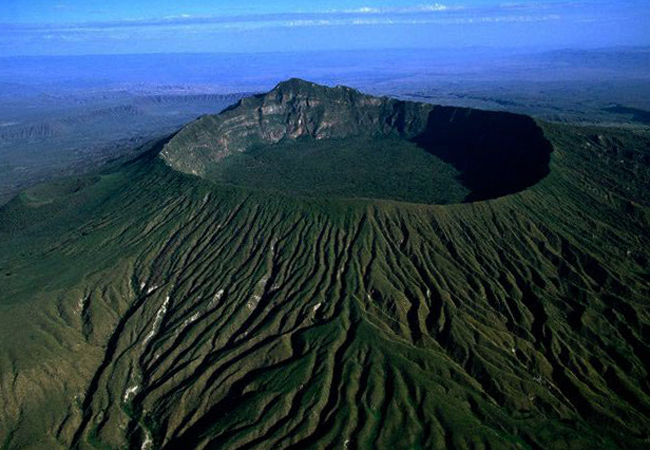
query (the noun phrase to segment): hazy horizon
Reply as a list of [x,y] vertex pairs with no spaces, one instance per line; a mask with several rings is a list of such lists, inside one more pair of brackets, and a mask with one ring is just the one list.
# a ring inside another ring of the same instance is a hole
[[178,53],[259,53],[280,52],[403,49],[436,49],[483,48],[551,50],[565,48],[585,49],[650,45],[650,36],[646,24],[650,22],[650,10],[645,2],[638,0],[584,2],[580,1],[502,2],[494,0],[473,0],[422,3],[417,1],[401,3],[388,0],[356,1],[330,0],[317,4],[288,0],[271,2],[249,1],[244,8],[240,3],[226,0],[191,5],[172,0],[157,2],[149,0],[134,5],[123,0],[106,5],[102,2],[74,0],[53,3],[43,0],[8,1],[0,4],[0,56],[25,56]]
[[579,51],[592,52],[616,50],[630,51],[650,49],[650,42],[641,44],[595,46],[591,47],[561,46],[552,47],[534,46],[502,46],[470,45],[442,47],[392,47],[348,49],[313,49],[291,50],[272,50],[262,49],[255,51],[217,51],[201,50],[193,51],[189,49],[184,51],[117,52],[113,53],[44,54],[28,54],[0,55],[0,59],[41,58],[72,58],[95,57],[109,57],[150,56],[197,55],[218,56],[261,55],[280,55],[342,53],[379,52],[385,51],[390,52],[467,52],[476,51],[520,55],[541,54],[568,51]]

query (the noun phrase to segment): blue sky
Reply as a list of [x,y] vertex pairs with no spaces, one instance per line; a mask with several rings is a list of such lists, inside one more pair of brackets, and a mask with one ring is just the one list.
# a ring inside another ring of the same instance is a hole
[[236,1],[134,0],[1,0],[0,5],[0,55],[81,54],[195,52],[256,52],[357,49],[406,48],[450,48],[475,46],[537,48],[586,48],[631,45],[650,45],[650,0],[541,1],[476,0],[429,2],[385,0],[325,0],[321,2],[289,0],[264,1],[260,0]]

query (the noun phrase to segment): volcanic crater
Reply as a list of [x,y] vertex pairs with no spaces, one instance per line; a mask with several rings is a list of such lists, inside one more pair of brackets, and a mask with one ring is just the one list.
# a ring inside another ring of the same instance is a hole
[[203,116],[179,131],[165,146],[160,155],[172,168],[220,183],[307,197],[369,198],[428,204],[465,203],[497,198],[521,191],[537,183],[548,174],[552,147],[535,120],[527,116],[463,108],[438,106],[365,95],[356,90],[341,86],[330,88],[295,78],[281,83],[268,93],[243,99],[220,114]]

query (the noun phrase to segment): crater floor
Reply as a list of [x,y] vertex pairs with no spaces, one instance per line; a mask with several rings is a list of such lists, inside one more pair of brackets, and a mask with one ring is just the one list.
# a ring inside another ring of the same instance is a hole
[[212,169],[208,177],[219,182],[255,189],[278,191],[284,194],[312,197],[385,199],[427,204],[446,204],[463,202],[470,192],[459,180],[460,173],[452,166],[413,143],[395,138],[372,139],[366,138],[352,138],[317,141],[309,139],[265,146],[227,157]]

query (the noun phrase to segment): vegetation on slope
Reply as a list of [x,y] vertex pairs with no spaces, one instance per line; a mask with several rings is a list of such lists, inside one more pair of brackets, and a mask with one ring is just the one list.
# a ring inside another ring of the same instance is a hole
[[649,227],[650,186],[649,136],[631,132],[543,125],[546,137],[554,146],[550,174],[532,188],[488,202],[437,206],[368,199],[304,198],[220,184],[174,171],[156,156],[160,146],[111,172],[55,188],[42,187],[19,196],[0,210],[0,376],[0,448],[154,449],[253,448],[633,449],[650,446],[650,310]]

